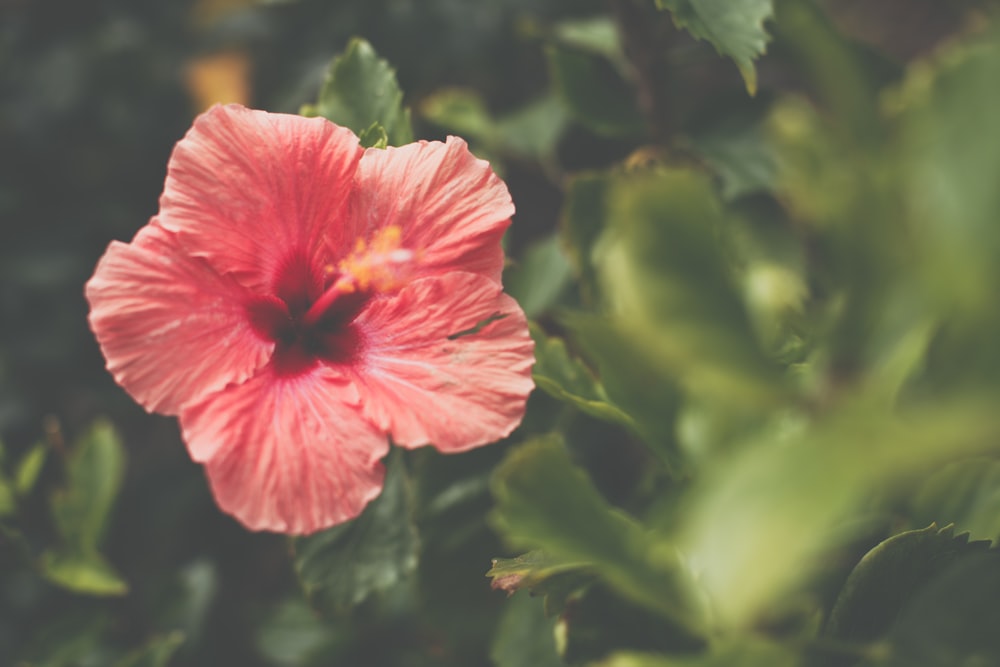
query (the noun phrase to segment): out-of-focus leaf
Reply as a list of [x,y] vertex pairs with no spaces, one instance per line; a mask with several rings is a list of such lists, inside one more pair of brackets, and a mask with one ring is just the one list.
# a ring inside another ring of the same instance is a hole
[[123,478],[125,463],[125,451],[112,426],[107,421],[97,421],[73,446],[66,460],[66,482],[64,488],[54,492],[50,500],[52,513],[57,528],[63,540],[76,550],[86,554],[95,553],[106,527]]
[[598,16],[589,18],[561,21],[553,27],[553,36],[558,43],[571,47],[592,52],[602,56],[623,70],[625,66],[626,60],[622,47],[618,27],[610,17],[604,16]]
[[560,652],[567,665],[591,664],[615,651],[644,651],[668,653],[689,653],[705,648],[705,641],[672,624],[665,623],[661,617],[638,605],[616,594],[606,586],[594,584],[579,591],[567,599],[557,627]]
[[556,563],[568,568],[589,567],[621,595],[661,614],[696,635],[703,622],[702,612],[695,599],[687,573],[674,547],[655,538],[633,519],[609,506],[583,471],[574,465],[559,438],[550,436],[533,440],[512,451],[495,473],[492,487],[498,504],[490,517],[494,526],[510,545],[516,548],[541,549]]
[[18,496],[26,496],[33,489],[46,460],[49,449],[45,443],[38,443],[25,453],[19,462],[14,477],[14,488]]
[[902,108],[899,159],[906,179],[902,198],[908,205],[925,255],[914,263],[923,270],[928,290],[950,308],[958,306],[975,313],[994,312],[1000,271],[996,259],[1000,252],[1000,229],[996,223],[1000,204],[1000,193],[995,176],[1000,170],[1000,116],[992,111],[1000,106],[1000,87],[993,84],[1000,79],[1000,35],[995,27],[982,39],[960,45],[942,54],[935,64],[920,63],[911,69],[906,85],[897,96],[897,106]]
[[528,247],[522,255],[521,259],[504,273],[505,290],[516,299],[529,318],[536,318],[558,303],[560,296],[566,291],[571,279],[571,266],[562,250],[557,236],[551,236]]
[[872,399],[881,401],[885,406],[893,406],[906,385],[923,371],[926,356],[938,327],[936,322],[912,308],[900,307],[906,301],[904,292],[894,301],[885,306],[882,312],[880,336],[873,336],[869,346],[868,371],[866,379],[866,389],[872,393]]
[[14,485],[7,478],[0,469],[0,518],[12,515],[16,509],[16,495]]
[[685,399],[677,409],[675,423],[677,446],[683,452],[690,465],[711,464],[711,459],[723,452],[739,447],[751,434],[767,430],[776,416],[769,412],[750,409],[740,409],[727,405],[719,405],[711,400]]
[[572,333],[572,338],[598,369],[598,375],[611,404],[617,407],[629,417],[630,424],[662,462],[674,473],[680,473],[685,467],[677,448],[674,419],[679,405],[679,392],[676,384],[653,364],[648,358],[616,324],[603,317],[582,313],[566,313],[560,320]]
[[173,576],[169,582],[169,593],[164,601],[159,604],[156,627],[167,629],[180,633],[190,644],[196,645],[203,639],[210,610],[216,602],[219,588],[218,574],[215,564],[207,559],[199,559],[187,565]]
[[79,665],[108,665],[114,659],[102,645],[102,637],[112,623],[112,618],[106,609],[92,608],[83,612],[77,610],[56,615],[34,628],[21,655],[20,664],[42,667],[75,667]]
[[955,536],[952,527],[941,529],[932,523],[928,528],[902,533],[886,540],[867,553],[850,574],[840,593],[827,622],[826,633],[830,637],[850,642],[864,643],[878,639],[885,633],[906,604],[922,587],[960,559],[974,553],[985,551],[990,546],[988,542],[968,542],[968,534]]
[[323,623],[316,613],[302,599],[294,598],[286,601],[275,608],[268,619],[262,625],[256,640],[256,644],[262,655],[275,664],[288,667],[309,664],[309,660],[338,637],[338,633],[335,628]]
[[994,665],[1000,663],[1000,633],[995,632],[1000,623],[1000,556],[993,551],[970,555],[951,564],[946,571],[927,583],[896,620],[888,635],[886,657],[876,663],[887,667],[926,667]]
[[77,552],[69,550],[56,551],[52,550],[43,553],[38,561],[41,572],[46,579],[71,591],[83,594],[99,596],[116,596],[125,595],[128,591],[128,585],[100,555],[95,552]]
[[877,105],[879,94],[875,63],[857,48],[857,44],[840,32],[829,19],[826,6],[813,2],[783,2],[778,5],[778,14],[774,27],[789,61],[802,70],[802,76],[808,80],[820,98],[833,130],[825,139],[838,141],[847,149],[860,155],[880,153],[884,139],[882,118]]
[[598,294],[597,275],[594,263],[594,247],[604,229],[606,213],[606,200],[610,178],[604,173],[582,173],[571,176],[568,183],[565,202],[561,217],[561,233],[566,241],[569,257],[580,278],[583,295],[585,299],[592,303],[596,302]]
[[631,427],[635,427],[630,417],[610,402],[601,384],[582,363],[570,357],[564,342],[557,338],[546,336],[542,330],[537,327],[531,327],[531,334],[536,344],[535,352],[536,363],[532,373],[538,387],[555,397],[567,402],[589,415],[597,418]]
[[466,138],[481,141],[490,145],[496,141],[496,127],[495,121],[478,93],[473,90],[457,88],[448,88],[436,92],[423,100],[419,108],[420,115],[433,123],[456,133]]
[[497,122],[500,141],[499,149],[518,155],[540,160],[544,160],[555,153],[557,143],[568,123],[568,114],[566,108],[555,94],[546,94],[507,115],[500,117]]
[[423,509],[424,517],[437,517],[445,515],[452,511],[459,510],[468,504],[473,503],[489,493],[488,488],[488,474],[480,473],[463,478],[453,483],[432,498],[428,500]]
[[764,25],[774,14],[773,0],[656,0],[657,6],[663,9],[669,9],[677,26],[686,29],[695,37],[709,41],[720,54],[733,59],[744,79],[748,91],[752,96],[757,90],[757,80],[754,60],[764,53],[769,37]]
[[835,536],[834,527],[864,498],[893,482],[954,457],[989,451],[1000,434],[1000,421],[989,397],[972,397],[910,406],[899,415],[891,416],[860,397],[810,426],[761,434],[755,442],[747,443],[740,453],[698,480],[685,513],[680,545],[715,604],[714,608],[722,625],[746,626],[765,609],[773,609],[787,592],[815,569],[815,557]]
[[410,493],[403,460],[398,452],[390,457],[384,487],[380,496],[369,504],[358,518],[346,524],[294,541],[296,571],[307,595],[337,609],[357,605],[373,593],[385,590],[400,582],[416,568],[418,560],[418,537],[413,523]]
[[115,663],[115,667],[167,667],[176,652],[184,642],[184,635],[178,632],[174,632],[167,635],[150,640],[145,646],[131,653],[119,661]]
[[545,161],[554,153],[557,142],[567,122],[567,113],[564,106],[555,95],[545,95],[506,115],[494,119],[478,92],[465,89],[452,88],[439,91],[426,98],[421,104],[420,113],[431,122],[475,142],[477,151],[490,155],[522,157]]
[[618,653],[599,663],[594,667],[800,667],[802,663],[798,653],[786,645],[743,636],[714,644],[709,650],[691,655],[669,656],[660,654]]
[[374,123],[381,125],[387,134],[389,144],[396,146],[410,143],[413,139],[409,110],[402,106],[403,95],[397,83],[395,72],[385,60],[379,58],[370,44],[363,39],[355,38],[347,46],[343,54],[337,57],[331,64],[314,110],[318,114],[359,134],[367,130]]
[[718,238],[726,229],[724,215],[707,178],[698,172],[676,169],[656,169],[616,179],[609,198],[608,219],[612,222],[601,239],[598,264],[606,298],[610,303],[621,332],[640,348],[650,362],[666,372],[693,394],[737,404],[775,405],[788,397],[780,368],[762,352]]
[[825,298],[812,303],[823,310],[811,312],[809,326],[826,348],[821,353],[830,367],[858,376],[864,375],[888,405],[921,367],[926,346],[938,322],[919,279],[924,268],[913,258],[919,254],[918,235],[906,227],[886,166],[888,151],[873,152],[869,146],[860,149],[832,119],[816,110],[815,105],[803,99],[785,99],[773,108],[768,124],[778,163],[777,194],[795,223],[811,229],[815,246],[823,248],[824,260],[807,262],[814,273],[805,284],[831,287]]
[[954,523],[958,531],[968,531],[974,540],[1000,540],[1000,461],[993,459],[973,459],[948,464],[927,478],[923,483],[912,505],[913,520],[918,524],[932,522],[947,524]]
[[619,137],[640,137],[644,130],[644,120],[635,102],[636,93],[605,58],[582,50],[551,44],[546,51],[554,87],[574,118],[585,127],[598,134]]
[[5,546],[9,545],[15,549],[18,555],[24,564],[34,564],[34,553],[32,547],[27,540],[21,531],[1,521],[0,522],[0,546]]
[[806,280],[802,273],[787,265],[765,261],[753,261],[748,264],[743,274],[743,284],[746,303],[759,338],[767,349],[779,360],[799,360],[804,344],[801,334],[790,324],[795,321],[801,322],[808,291]]
[[850,147],[840,140],[827,119],[807,100],[795,97],[779,100],[772,108],[763,128],[774,154],[776,167],[775,184],[779,197],[795,218],[819,228],[830,228],[852,225],[855,221],[852,215],[852,207],[856,205],[864,186],[862,182],[868,175],[855,161],[850,151]]
[[723,198],[730,200],[755,192],[771,190],[775,184],[777,169],[775,155],[762,128],[754,123],[731,121],[701,132],[692,137],[693,146],[718,176],[721,184]]
[[554,621],[546,618],[541,600],[520,592],[509,600],[501,617],[490,651],[490,655],[495,667],[560,667],[564,664],[557,654],[554,635]]

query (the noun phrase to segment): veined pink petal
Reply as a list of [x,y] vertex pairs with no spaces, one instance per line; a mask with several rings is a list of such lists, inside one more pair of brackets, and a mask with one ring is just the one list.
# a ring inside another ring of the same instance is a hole
[[351,200],[351,216],[364,235],[369,237],[387,226],[398,226],[402,231],[402,246],[416,252],[420,268],[418,275],[430,275],[450,271],[465,271],[482,274],[498,282],[503,268],[503,254],[499,242],[515,210],[508,189],[486,162],[475,157],[461,138],[449,137],[446,143],[421,141],[400,147],[367,150],[361,160],[357,174],[357,185]]
[[313,266],[323,260],[315,255],[329,247],[350,247],[357,236],[342,215],[362,151],[355,134],[324,119],[250,110],[238,105],[215,106],[195,120],[193,127],[177,144],[170,159],[160,207],[161,225],[178,233],[190,253],[204,257],[221,272],[231,272],[242,284],[255,289],[271,290],[290,262]]
[[204,464],[217,504],[250,529],[296,534],[311,533],[356,517],[381,490],[384,473],[380,460],[388,450],[387,438],[364,419],[352,401],[358,394],[348,381],[320,365],[305,373],[279,377],[270,364],[248,382],[227,388],[196,405],[186,407],[180,415],[183,437],[194,460]]
[[219,274],[202,259],[191,257],[180,249],[175,235],[159,226],[156,219],[141,229],[131,243],[112,242],[84,289],[90,308],[89,320],[114,379],[148,410],[175,415],[183,405],[252,376],[269,358],[275,346],[253,332],[244,306],[250,294],[230,277]]
[[430,443],[445,452],[458,452],[505,437],[521,422],[528,394],[532,389],[533,342],[528,334],[524,313],[513,299],[502,293],[499,285],[484,276],[461,272],[417,280],[393,295],[372,301],[354,322],[368,335],[365,359],[356,379],[362,394],[362,410],[380,428],[387,430],[397,444],[410,448]]

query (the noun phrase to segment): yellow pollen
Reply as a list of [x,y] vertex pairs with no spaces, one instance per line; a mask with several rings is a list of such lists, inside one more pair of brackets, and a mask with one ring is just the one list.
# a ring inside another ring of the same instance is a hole
[[380,230],[368,241],[360,237],[356,242],[354,252],[338,264],[340,273],[350,278],[353,288],[357,290],[391,291],[401,286],[411,273],[415,253],[411,250],[401,247],[402,231],[400,227],[393,225]]

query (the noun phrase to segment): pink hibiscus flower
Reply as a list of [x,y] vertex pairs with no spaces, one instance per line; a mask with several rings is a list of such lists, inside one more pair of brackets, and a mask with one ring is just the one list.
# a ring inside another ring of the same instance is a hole
[[250,528],[304,535],[355,517],[381,490],[389,438],[403,448],[432,444],[442,452],[458,452],[505,437],[520,423],[532,384],[533,347],[522,311],[500,286],[503,257],[500,240],[514,210],[506,185],[457,138],[364,151],[353,133],[326,120],[263,112],[232,105],[214,108],[197,118],[170,158],[159,214],[128,243],[112,242],[86,286],[90,323],[114,377],[146,410],[177,416],[191,457],[204,465],[218,505]]

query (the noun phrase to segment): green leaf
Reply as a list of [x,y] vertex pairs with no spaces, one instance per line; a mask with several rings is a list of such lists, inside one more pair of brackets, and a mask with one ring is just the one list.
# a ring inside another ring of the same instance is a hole
[[644,120],[635,101],[636,93],[606,58],[581,50],[554,44],[546,49],[553,85],[574,118],[585,127],[598,134],[617,137],[641,137],[645,127]]
[[774,13],[773,0],[655,0],[660,9],[669,9],[677,26],[686,29],[697,39],[705,39],[713,45],[719,54],[733,59],[744,79],[748,92],[752,95],[756,93],[757,81],[754,60],[765,52],[769,37],[764,27],[764,22],[772,18]]
[[448,88],[437,91],[422,101],[419,107],[419,114],[431,122],[467,138],[476,140],[491,145],[496,142],[497,131],[495,121],[479,94],[473,90],[458,88]]
[[629,416],[630,424],[662,462],[675,474],[682,472],[686,466],[677,449],[675,419],[679,405],[679,390],[674,380],[650,363],[648,352],[636,347],[633,340],[615,323],[606,318],[585,313],[565,313],[560,319],[584,354],[598,368],[598,376],[611,403]]
[[905,201],[914,220],[913,230],[919,234],[923,257],[914,263],[922,269],[927,288],[950,313],[956,305],[974,313],[994,313],[997,282],[1000,278],[996,258],[1000,252],[1000,232],[996,223],[1000,202],[1000,191],[993,176],[1000,171],[1000,116],[992,111],[1000,106],[1000,87],[993,84],[1000,78],[1000,32],[994,27],[984,38],[943,51],[935,64],[921,63],[913,67],[896,104],[902,108],[898,159],[906,178],[900,200]]
[[694,148],[720,178],[723,199],[730,200],[752,193],[771,190],[777,180],[777,168],[776,157],[764,131],[758,124],[741,120],[730,120],[716,126],[699,132],[691,138]]
[[540,549],[562,568],[590,568],[622,595],[664,616],[695,635],[703,622],[702,612],[692,594],[691,583],[676,551],[672,546],[657,539],[633,519],[609,506],[583,471],[573,465],[565,448],[556,436],[533,439],[512,451],[497,470],[493,480],[493,490],[497,504],[490,518],[495,529],[515,548]]
[[262,626],[256,640],[258,650],[269,662],[288,667],[312,664],[310,660],[333,642],[340,638],[337,630],[322,622],[315,611],[309,608],[304,600],[292,598],[275,607]]
[[839,537],[837,526],[865,499],[900,480],[951,459],[990,450],[1000,435],[1000,420],[995,413],[995,399],[985,396],[910,405],[892,416],[862,395],[809,425],[790,416],[742,445],[741,450],[699,480],[688,499],[678,545],[700,572],[699,580],[711,597],[721,625],[742,626],[753,623],[764,610],[772,611],[787,594],[815,571],[824,549]]
[[830,21],[831,10],[816,2],[782,2],[779,6],[774,28],[781,43],[785,61],[800,70],[799,76],[810,82],[810,87],[822,102],[823,113],[833,127],[832,138],[858,157],[868,153],[874,156],[882,152],[885,135],[881,113],[878,105],[880,94],[880,78],[885,78],[871,57],[839,29],[836,21]]
[[115,667],[167,667],[176,652],[184,642],[184,635],[179,632],[174,632],[164,636],[154,638],[146,643],[143,647],[131,653],[121,660],[115,663]]
[[866,554],[850,574],[839,595],[828,620],[825,632],[829,637],[847,641],[863,643],[878,639],[885,633],[908,601],[927,583],[943,572],[960,558],[987,550],[988,542],[968,542],[968,534],[955,536],[952,526],[941,529],[933,523],[926,529],[905,532],[887,539]]
[[950,463],[926,478],[913,501],[912,506],[913,522],[920,524],[935,522],[944,525],[954,523],[958,531],[970,533],[972,539],[1000,540],[1000,461],[981,458]]
[[[835,124],[836,120],[817,111],[814,104],[804,99],[790,99],[775,105],[769,124],[779,163],[778,193],[794,224],[811,228],[809,247],[823,247],[824,262],[807,261],[814,273],[803,284],[832,286],[832,298],[815,299],[808,327],[817,335],[811,342],[825,344],[820,353],[829,368],[851,369],[853,374],[871,373],[867,379],[882,385],[882,400],[889,404],[921,365],[924,349],[937,320],[926,311],[931,303],[921,286],[922,263],[914,260],[918,234],[907,228],[899,210],[900,195],[886,185],[891,178],[885,164],[887,152],[868,154],[872,147]],[[813,3],[785,3],[797,7]]]
[[39,563],[40,571],[46,579],[76,593],[99,596],[121,596],[128,592],[128,585],[113,568],[97,552],[81,552],[64,549],[59,551],[51,550],[42,553]]
[[424,99],[420,107],[420,113],[431,122],[475,142],[477,151],[495,155],[522,157],[538,160],[546,160],[554,153],[557,142],[567,124],[567,114],[564,106],[555,95],[544,95],[509,114],[496,118],[490,113],[480,95],[472,90],[450,88],[439,91]]
[[589,18],[564,20],[556,24],[553,29],[553,36],[558,43],[570,47],[591,52],[602,56],[617,66],[620,70],[624,71],[627,61],[621,43],[618,27],[610,17],[604,16],[598,16]]
[[538,387],[554,397],[569,403],[588,415],[607,421],[633,427],[631,418],[610,402],[601,384],[582,363],[570,357],[564,342],[560,339],[546,336],[542,330],[536,326],[531,326],[531,333],[536,345],[535,349],[536,363],[533,369],[533,377]]
[[66,486],[52,494],[50,500],[51,510],[60,536],[72,548],[83,553],[96,552],[110,517],[111,511],[123,479],[125,464],[125,451],[111,424],[105,421],[96,421],[85,434],[76,441],[66,460]]
[[399,146],[413,141],[409,110],[402,106],[403,95],[397,83],[395,72],[385,60],[378,58],[372,46],[364,39],[356,38],[351,40],[343,54],[334,59],[328,71],[315,108],[316,113],[340,125],[347,127],[360,135],[376,123],[384,128],[390,145]]
[[[591,578],[592,570],[585,566],[567,565],[541,551],[532,551],[513,558],[497,558],[492,560],[492,566],[486,575],[492,578],[491,587],[496,590],[503,590],[510,595],[521,590],[530,591],[533,595],[549,593],[548,587],[554,580],[563,579],[566,574],[573,574],[573,580],[581,582]],[[563,586],[561,581],[555,586],[562,591]]]
[[571,268],[567,259],[561,248],[558,237],[553,235],[531,245],[522,253],[519,261],[507,269],[504,276],[504,283],[506,291],[517,300],[528,317],[534,319],[556,305],[569,286],[571,279]]
[[764,128],[776,156],[776,186],[782,201],[792,216],[816,228],[852,227],[855,223],[856,207],[861,199],[870,170],[858,162],[849,145],[843,141],[829,119],[808,100],[797,97],[788,97],[780,100],[772,107]]
[[35,556],[32,546],[21,531],[0,520],[0,547],[10,547],[15,551],[24,565],[34,566]]
[[572,665],[585,664],[589,665],[615,651],[627,650],[672,653],[690,653],[704,648],[706,642],[698,637],[694,637],[675,625],[664,623],[662,618],[647,609],[617,595],[607,587],[597,583],[581,590],[567,599],[557,627],[561,654],[566,663]]
[[541,160],[549,159],[554,155],[559,140],[568,123],[568,113],[565,106],[555,94],[546,94],[507,115],[501,116],[496,123],[499,136],[498,149],[519,156]]
[[0,518],[12,515],[16,511],[17,505],[15,487],[3,474],[2,470],[0,470]]
[[564,206],[561,216],[561,233],[565,241],[569,258],[580,278],[582,295],[589,302],[596,303],[599,292],[597,274],[594,259],[594,248],[604,229],[606,216],[606,202],[610,179],[605,173],[584,172],[570,176],[568,183]]
[[495,667],[560,667],[564,664],[557,654],[554,635],[554,621],[546,618],[541,600],[520,592],[509,600],[501,617],[490,651],[490,656]]
[[748,636],[726,639],[713,645],[709,650],[691,655],[670,656],[627,652],[618,653],[601,662],[593,667],[799,667],[803,664],[799,655],[795,650],[785,645],[767,641]]
[[220,585],[217,567],[214,562],[206,558],[199,558],[173,573],[169,581],[169,593],[158,606],[155,628],[167,628],[179,632],[193,645],[198,645],[208,629],[208,621],[211,610],[217,602]]
[[610,192],[607,216],[611,223],[599,242],[600,254],[597,259],[605,295],[614,314],[618,330],[642,351],[652,365],[665,371],[692,394],[741,405],[751,404],[772,406],[789,398],[779,366],[763,354],[719,237],[727,232],[726,218],[707,178],[698,172],[678,169],[656,169],[616,179]]
[[359,604],[373,593],[385,590],[399,583],[415,570],[418,560],[418,537],[413,523],[410,493],[402,456],[397,451],[389,458],[383,491],[379,497],[370,503],[357,519],[311,536],[294,540],[294,564],[303,588],[308,595],[334,608],[344,608]]
[[384,127],[380,124],[376,122],[360,133],[359,134],[359,141],[362,147],[367,148],[374,148],[383,149],[387,147],[388,143],[388,136]]
[[22,497],[28,495],[32,490],[45,463],[49,449],[45,442],[36,444],[25,453],[19,462],[14,477],[14,487],[17,495]]
[[17,504],[16,499],[15,484],[8,479],[4,468],[6,453],[3,443],[0,440],[0,518],[12,515],[16,510]]
[[64,609],[34,626],[20,657],[22,661],[14,664],[36,667],[77,667],[85,665],[107,665],[112,659],[102,640],[114,623],[108,610],[97,605],[86,609]]
[[688,398],[678,406],[675,420],[671,423],[675,426],[677,446],[684,454],[691,467],[714,464],[712,459],[729,450],[740,446],[751,435],[769,427],[769,419],[773,420],[772,413],[751,409],[742,410],[728,405],[720,405],[713,401]]
[[888,657],[879,663],[888,667],[939,667],[956,665],[971,666],[1000,665],[1000,634],[995,631],[1000,624],[1000,555],[992,551],[972,555],[958,560],[926,585],[899,616],[888,635]]

